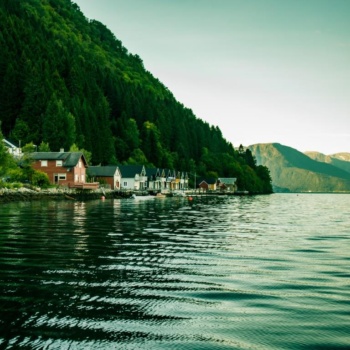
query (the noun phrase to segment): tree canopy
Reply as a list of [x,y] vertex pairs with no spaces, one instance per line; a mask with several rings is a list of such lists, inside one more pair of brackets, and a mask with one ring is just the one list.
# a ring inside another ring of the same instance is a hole
[[0,118],[4,135],[24,144],[32,142],[37,145],[47,144],[53,152],[62,148],[69,149],[72,145],[91,153],[91,163],[96,164],[111,164],[143,161],[148,165],[178,169],[182,171],[191,171],[195,168],[196,172],[204,176],[215,173],[227,177],[237,177],[245,189],[255,192],[272,192],[268,169],[257,168],[249,154],[244,157],[233,148],[232,144],[223,138],[221,130],[196,117],[192,111],[176,100],[171,92],[145,68],[141,58],[137,55],[131,54],[106,26],[95,20],[87,20],[76,4],[69,0],[5,0],[0,2]]

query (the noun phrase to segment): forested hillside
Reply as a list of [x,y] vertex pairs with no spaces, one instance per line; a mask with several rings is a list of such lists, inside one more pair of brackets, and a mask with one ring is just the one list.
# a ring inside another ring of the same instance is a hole
[[241,152],[235,151],[231,143],[224,139],[219,128],[212,126],[198,118],[190,110],[177,101],[169,90],[145,68],[140,57],[130,53],[106,26],[96,20],[87,20],[77,5],[69,0],[0,0],[0,118],[3,135],[23,145],[32,142],[36,145],[47,142],[51,150],[68,149],[73,145],[92,152],[92,164],[140,163],[157,167],[178,169],[206,176],[238,177],[238,187],[254,192],[271,192],[270,174],[266,167],[256,165],[249,150]]

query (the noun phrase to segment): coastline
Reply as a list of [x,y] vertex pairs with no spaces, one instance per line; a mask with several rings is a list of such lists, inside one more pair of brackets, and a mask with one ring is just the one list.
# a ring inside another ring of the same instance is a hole
[[[127,190],[115,190],[100,188],[96,190],[91,190],[71,189],[63,187],[44,189],[36,188],[27,186],[15,189],[0,188],[0,204],[4,204],[12,202],[25,202],[41,200],[66,200],[70,201],[74,200],[78,201],[82,201],[98,199],[116,199],[129,198],[136,194],[137,197],[151,194],[147,192]],[[185,196],[193,197],[218,196],[247,196],[252,195],[247,191],[225,192],[205,192],[187,191]],[[172,194],[165,194],[164,197],[172,197],[176,195]]]
[[90,191],[86,191],[62,188],[38,189],[31,189],[24,187],[17,189],[12,189],[0,188],[0,204],[21,201],[50,200],[75,200],[80,201],[104,198],[128,198],[131,196],[131,192],[127,191],[117,191],[111,190],[101,189]]

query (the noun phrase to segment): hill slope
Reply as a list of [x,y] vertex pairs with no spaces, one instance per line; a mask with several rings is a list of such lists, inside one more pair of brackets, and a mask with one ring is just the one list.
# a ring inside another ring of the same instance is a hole
[[69,0],[2,0],[0,4],[0,119],[3,135],[23,144],[32,142],[39,146],[43,142],[56,152],[62,147],[67,150],[73,145],[92,152],[92,164],[141,164],[190,172],[203,176],[237,177],[239,186],[254,192],[270,192],[271,186],[267,169],[247,164],[246,158],[233,149],[232,144],[223,138],[221,130],[196,117],[191,110],[182,105],[165,86],[146,69],[140,57],[130,53],[106,26],[95,20],[87,20],[76,4]]
[[330,155],[326,155],[318,152],[305,152],[306,155],[315,160],[321,162],[327,163],[346,171],[350,173],[350,153],[339,153]]
[[257,163],[268,167],[271,175],[272,181],[275,191],[292,192],[346,192],[350,191],[350,173],[333,165],[323,162],[317,161],[298,151],[290,147],[275,143],[268,144],[256,144],[249,147],[256,159]]

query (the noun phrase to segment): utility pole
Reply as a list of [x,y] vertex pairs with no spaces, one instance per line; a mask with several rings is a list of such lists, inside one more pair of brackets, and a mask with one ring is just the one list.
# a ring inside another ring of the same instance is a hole
[[196,193],[196,171],[194,174],[194,189]]

